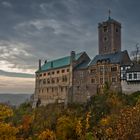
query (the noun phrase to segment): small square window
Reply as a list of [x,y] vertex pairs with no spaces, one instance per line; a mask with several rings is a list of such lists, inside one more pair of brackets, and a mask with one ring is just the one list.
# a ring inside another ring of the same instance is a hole
[[63,73],[66,71],[63,69],[62,72]]
[[91,83],[95,83],[95,79],[91,79]]

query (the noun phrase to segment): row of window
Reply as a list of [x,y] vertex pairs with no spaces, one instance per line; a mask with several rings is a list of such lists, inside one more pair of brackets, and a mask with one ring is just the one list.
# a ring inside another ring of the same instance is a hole
[[[106,78],[105,79],[101,78],[100,79],[100,84],[103,84],[103,81],[106,82],[110,81]],[[116,77],[112,77],[112,82],[117,82],[117,78]],[[93,77],[91,80],[91,83],[95,84],[96,82],[96,81]]]
[[[108,32],[108,26],[104,26],[103,29],[103,30],[105,33]],[[115,28],[115,32],[119,32],[119,29],[117,28]]]
[[53,94],[53,92],[57,93],[59,89],[60,92],[67,91],[68,87],[66,86],[64,87],[59,87],[61,88],[55,87],[51,87],[47,88],[39,89],[39,93],[47,93],[52,92]]
[[49,75],[47,76],[57,74],[68,72],[69,72],[69,69],[63,69],[61,70],[60,70],[49,72],[37,74],[37,78],[38,77],[46,76]]
[[[101,66],[99,69],[100,72],[110,72],[110,69],[112,73],[113,72],[117,71],[117,67],[111,67],[111,69],[106,67]],[[91,73],[96,73],[97,71],[97,69],[93,68],[95,69],[91,69],[90,72]]]
[[134,79],[132,78],[137,79],[137,73],[134,73],[133,76],[131,72],[128,76],[129,79]]
[[52,83],[53,84],[61,82],[67,82],[68,81],[68,77],[66,76],[61,77],[63,78],[53,78],[49,79],[51,78],[39,80],[39,84],[43,84],[41,83],[46,84],[51,84]]

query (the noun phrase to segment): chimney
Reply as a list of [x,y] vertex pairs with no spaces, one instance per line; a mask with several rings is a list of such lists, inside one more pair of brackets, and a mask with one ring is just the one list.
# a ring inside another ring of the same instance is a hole
[[70,57],[71,63],[74,61],[75,61],[75,54],[76,56],[75,51],[71,51],[71,59]]
[[39,70],[41,70],[41,59],[39,59]]

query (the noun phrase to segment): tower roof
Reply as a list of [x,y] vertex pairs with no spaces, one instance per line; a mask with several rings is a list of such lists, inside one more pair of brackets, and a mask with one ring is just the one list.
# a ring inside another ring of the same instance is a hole
[[98,24],[98,28],[99,27],[102,25],[110,23],[115,23],[121,27],[121,23],[109,16],[107,20],[102,22]]

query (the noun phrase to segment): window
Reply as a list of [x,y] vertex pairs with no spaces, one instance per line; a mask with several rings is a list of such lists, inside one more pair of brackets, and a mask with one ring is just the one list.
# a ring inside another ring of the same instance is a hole
[[59,74],[59,70],[58,69],[57,74]]
[[80,78],[83,78],[84,75],[82,71],[80,73]]
[[101,65],[100,70],[100,72],[103,72],[103,67]]
[[95,83],[95,79],[91,79],[91,83]]
[[134,79],[137,79],[137,73],[134,73]]
[[39,86],[42,82],[42,80],[39,80]]
[[105,32],[109,31],[108,30],[107,26],[104,26],[103,31]]
[[52,73],[53,74],[55,74],[54,70]]
[[55,81],[53,77],[51,81],[53,83],[55,83]]
[[126,77],[125,73],[124,75],[123,73],[123,79],[127,78]]
[[61,89],[61,92],[63,92],[63,87],[59,88]]
[[63,73],[66,71],[63,69],[62,72]]
[[69,69],[67,69],[67,72],[69,72]]
[[43,84],[46,84],[46,80],[44,78],[43,80]]
[[47,83],[50,84],[50,79],[47,79]]
[[54,88],[52,88],[52,92],[54,92]]
[[62,82],[67,82],[67,77],[65,76],[62,77]]
[[100,78],[100,84],[103,84],[103,78]]
[[59,83],[59,78],[57,78],[57,83]]
[[129,74],[129,79],[132,79],[132,74]]
[[96,71],[96,69],[92,69],[91,68],[90,73],[95,73]]
[[48,75],[50,75],[50,72],[48,72]]
[[44,76],[46,76],[46,73],[44,73]]
[[77,86],[77,90],[81,89],[80,88],[80,86]]
[[116,30],[117,33],[119,31],[117,27]]
[[112,79],[112,82],[116,82],[116,78],[114,76]]
[[104,37],[104,41],[106,42],[107,41],[107,37]]
[[111,71],[117,71],[117,67],[111,67]]
[[42,75],[43,74],[40,74],[40,78]]

